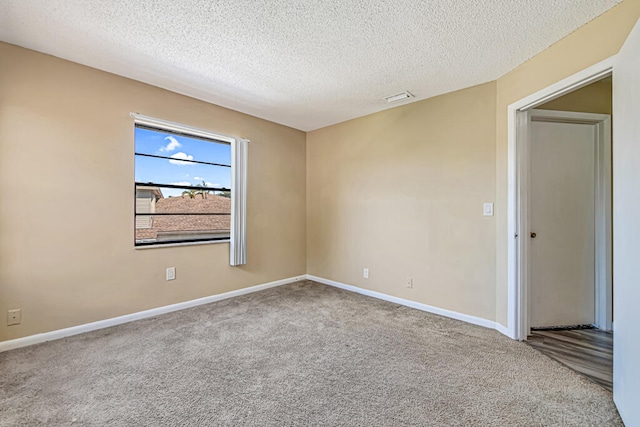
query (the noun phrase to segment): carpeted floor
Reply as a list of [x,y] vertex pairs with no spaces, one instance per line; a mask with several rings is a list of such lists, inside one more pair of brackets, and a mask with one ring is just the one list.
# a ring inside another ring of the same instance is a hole
[[199,307],[0,354],[0,426],[72,425],[83,426],[368,426],[622,426],[609,392],[524,344],[513,341],[494,331],[311,282],[300,282]]

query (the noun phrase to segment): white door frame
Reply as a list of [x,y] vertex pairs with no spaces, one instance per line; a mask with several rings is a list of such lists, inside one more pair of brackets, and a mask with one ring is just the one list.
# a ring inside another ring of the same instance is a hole
[[[520,100],[508,106],[508,233],[508,333],[511,338],[524,341],[529,333],[528,293],[527,280],[529,275],[528,268],[528,246],[529,242],[528,209],[528,126],[531,110],[538,106],[599,80],[611,74],[615,56],[607,59]],[[605,238],[604,255],[601,250],[597,255],[596,264],[596,281],[604,286],[603,291],[596,292],[596,323],[610,330],[611,310],[604,307],[611,304],[611,227],[605,225],[611,223],[611,213],[596,209],[596,245],[602,246],[602,239]],[[596,185],[596,200],[600,202],[611,201],[610,187],[603,180],[607,178],[605,167],[610,167],[610,139],[609,140],[609,162],[606,161],[606,154],[602,153],[597,174],[598,178]],[[610,138],[610,122],[604,122],[599,128],[599,134],[607,133]],[[601,146],[604,151],[606,141]]]

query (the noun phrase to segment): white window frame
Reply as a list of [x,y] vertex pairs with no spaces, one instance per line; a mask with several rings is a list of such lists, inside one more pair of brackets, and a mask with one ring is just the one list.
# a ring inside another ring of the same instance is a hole
[[246,188],[248,149],[249,140],[216,133],[206,130],[169,121],[151,117],[136,113],[131,113],[135,125],[140,125],[173,132],[230,143],[231,147],[231,216],[230,239],[201,242],[186,242],[171,244],[136,246],[137,249],[184,246],[230,242],[230,265],[237,265],[246,264]]

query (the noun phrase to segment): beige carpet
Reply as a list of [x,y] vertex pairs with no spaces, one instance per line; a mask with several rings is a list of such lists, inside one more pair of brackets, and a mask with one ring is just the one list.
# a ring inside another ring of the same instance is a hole
[[74,425],[81,426],[447,426],[622,426],[609,392],[522,343],[512,341],[497,332],[311,282],[301,282],[192,309],[0,354],[0,426]]

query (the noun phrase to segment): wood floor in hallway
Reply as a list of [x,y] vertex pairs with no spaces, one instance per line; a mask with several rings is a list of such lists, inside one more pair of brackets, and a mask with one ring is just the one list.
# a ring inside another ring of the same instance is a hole
[[596,329],[576,329],[572,330],[533,330],[527,341],[529,345],[590,379],[608,390],[612,392],[613,362],[613,334]]

